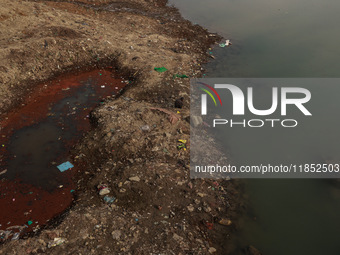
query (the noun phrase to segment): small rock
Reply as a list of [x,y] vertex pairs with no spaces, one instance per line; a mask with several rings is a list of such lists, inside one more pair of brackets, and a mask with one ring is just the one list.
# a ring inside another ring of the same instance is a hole
[[46,242],[42,239],[38,239],[38,242],[41,246],[46,247],[47,246]]
[[114,230],[111,234],[113,238],[113,239],[118,240],[119,240],[121,235],[121,231],[119,230]]
[[221,219],[219,222],[219,224],[223,225],[228,226],[232,224],[232,221],[229,219]]
[[141,127],[141,130],[145,132],[146,132],[150,131],[150,127],[147,125],[145,125]]
[[204,211],[208,213],[212,211],[213,210],[209,207],[204,207]]
[[210,254],[215,253],[217,251],[214,247],[210,247],[208,251],[209,251]]
[[202,197],[202,198],[206,196],[206,194],[202,193],[197,193],[198,196]]
[[174,240],[179,242],[183,240],[183,237],[180,236],[175,233],[173,235]]
[[137,176],[132,176],[134,177],[130,177],[129,180],[132,181],[139,182],[140,180],[141,179]]
[[190,204],[191,205],[187,206],[187,208],[189,212],[193,212],[195,208],[194,207],[194,206]]

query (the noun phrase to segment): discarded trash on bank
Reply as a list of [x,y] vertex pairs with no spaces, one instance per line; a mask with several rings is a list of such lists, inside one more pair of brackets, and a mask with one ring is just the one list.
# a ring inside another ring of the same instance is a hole
[[187,140],[180,139],[177,141],[181,144],[177,145],[177,149],[180,150],[182,150],[180,149],[186,150],[186,144]]
[[107,184],[100,184],[97,186],[98,192],[99,190],[99,195],[106,195],[110,193],[110,189],[109,189]]
[[107,195],[106,196],[105,195],[103,199],[104,201],[105,202],[109,204],[113,203],[116,199],[115,197],[111,197]]
[[73,163],[72,165],[68,160],[67,162],[65,162],[57,166],[57,168],[61,171],[59,172],[63,172],[69,169],[74,167]]
[[226,40],[226,42],[224,43],[219,44],[219,46],[223,48],[226,47],[230,46],[233,44],[229,41],[231,40]]
[[169,70],[164,67],[155,67],[154,70],[160,73],[167,71],[167,70]]
[[54,240],[49,242],[48,244],[48,248],[54,247],[62,244],[67,240],[63,238],[54,238]]
[[175,74],[174,73],[173,78],[177,78],[175,77],[180,78],[189,78],[187,75],[183,74]]

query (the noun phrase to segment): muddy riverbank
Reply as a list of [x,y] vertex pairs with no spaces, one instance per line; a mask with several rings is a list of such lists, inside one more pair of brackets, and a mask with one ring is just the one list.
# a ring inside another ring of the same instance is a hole
[[[73,180],[76,184],[74,190],[76,201],[71,208],[38,231],[36,235],[15,241],[7,242],[0,247],[0,254],[32,254],[41,252],[71,254],[77,253],[102,254],[149,254],[153,253],[174,254],[224,254],[228,248],[227,240],[235,229],[233,222],[238,206],[236,184],[230,181],[202,180],[191,180],[189,176],[190,127],[189,114],[189,79],[176,77],[176,73],[198,78],[202,73],[201,63],[206,62],[210,57],[206,50],[221,39],[198,26],[182,19],[176,9],[166,6],[164,1],[42,1],[5,1],[0,11],[1,26],[0,69],[0,98],[1,119],[5,119],[8,113],[16,110],[34,87],[60,74],[109,66],[128,80],[133,80],[122,96],[98,99],[99,106],[90,113],[91,130],[69,151],[78,172]],[[104,201],[97,188],[101,184],[105,184],[110,191],[109,196],[115,198],[114,202]],[[174,109],[174,103],[180,97],[184,98],[183,109]],[[179,140],[187,140],[186,150],[178,148]],[[158,72],[153,68],[166,67],[166,72]],[[54,240],[61,243],[52,248]],[[5,160],[2,154],[0,160]]]

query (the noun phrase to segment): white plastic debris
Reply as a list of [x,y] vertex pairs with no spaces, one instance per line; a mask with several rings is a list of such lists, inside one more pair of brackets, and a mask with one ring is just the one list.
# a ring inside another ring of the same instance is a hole
[[48,248],[54,247],[62,244],[67,240],[63,238],[54,238],[54,240],[49,242],[48,244]]

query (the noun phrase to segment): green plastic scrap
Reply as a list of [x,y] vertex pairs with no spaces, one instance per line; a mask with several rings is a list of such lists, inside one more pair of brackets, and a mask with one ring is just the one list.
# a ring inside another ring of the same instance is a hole
[[155,67],[154,70],[160,73],[167,71],[167,70],[169,70],[164,67]]
[[224,46],[225,48],[226,44],[222,43],[218,45],[223,48]]
[[172,76],[174,77],[172,78],[177,78],[175,77],[182,78],[189,78],[187,75],[183,74],[176,74]]
[[179,148],[179,150],[183,148],[184,149],[186,149],[186,145],[182,143],[183,144],[178,145],[177,148],[178,150]]

